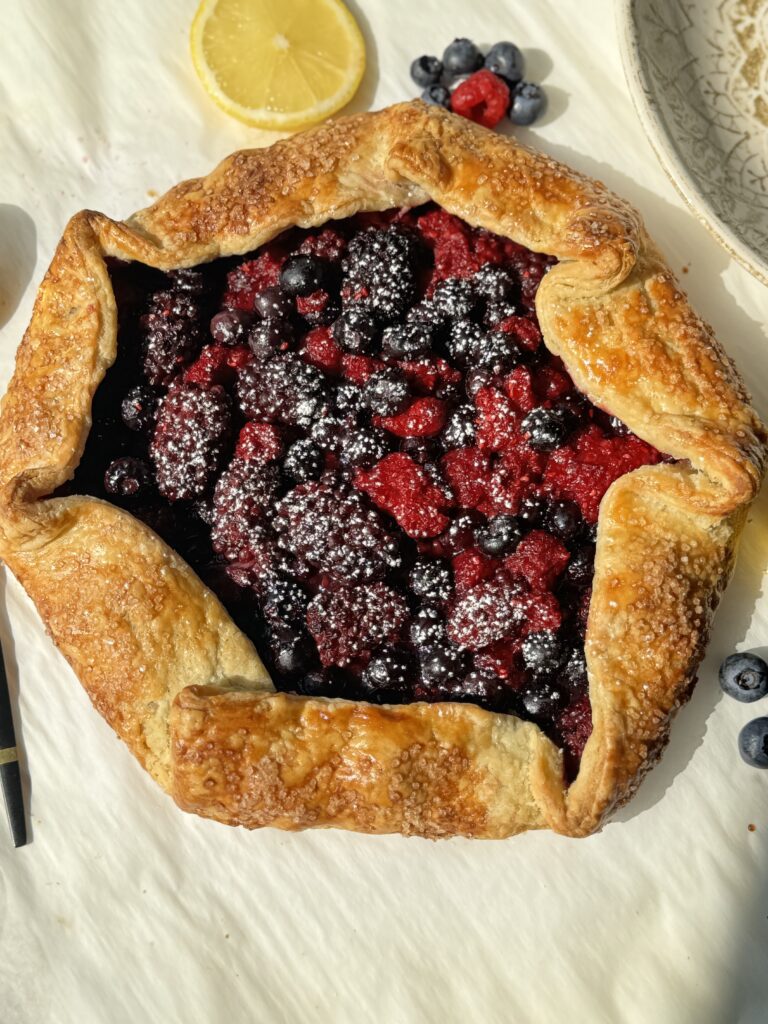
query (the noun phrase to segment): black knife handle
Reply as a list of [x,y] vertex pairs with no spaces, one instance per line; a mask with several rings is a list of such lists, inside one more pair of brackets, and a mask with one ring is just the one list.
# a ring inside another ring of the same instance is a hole
[[20,770],[15,748],[0,750],[0,780],[15,848],[26,845],[27,836],[21,777]]

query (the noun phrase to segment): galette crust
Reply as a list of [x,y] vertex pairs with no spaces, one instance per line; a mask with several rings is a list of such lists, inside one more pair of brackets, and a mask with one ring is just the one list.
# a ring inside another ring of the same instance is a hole
[[[138,759],[182,808],[226,823],[291,829],[332,826],[377,833],[500,838],[531,828],[550,828],[573,837],[591,833],[635,788],[664,745],[673,715],[689,694],[720,593],[728,579],[740,530],[763,473],[766,436],[733,365],[689,304],[631,207],[591,180],[521,145],[438,109],[415,102],[332,122],[264,149],[236,152],[205,178],[185,182],[123,223],[86,210],[70,220],[40,290],[0,415],[0,554],[32,597],[48,629],[97,707]],[[89,433],[92,396],[116,354],[116,308],[104,257],[136,260],[165,271],[251,251],[290,226],[311,227],[356,213],[424,203],[430,199],[465,219],[560,260],[539,286],[537,308],[547,348],[562,357],[579,388],[596,404],[621,417],[638,435],[679,461],[633,471],[612,485],[601,504],[595,574],[586,643],[594,726],[575,783],[564,787],[562,754],[535,725],[463,704],[380,706],[276,693],[254,648],[183,560],[132,515],[91,497],[47,498],[74,473]]]

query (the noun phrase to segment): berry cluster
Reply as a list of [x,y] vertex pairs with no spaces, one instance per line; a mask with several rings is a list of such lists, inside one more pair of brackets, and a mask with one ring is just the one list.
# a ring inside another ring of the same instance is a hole
[[545,107],[545,94],[539,85],[523,80],[524,62],[522,53],[515,44],[505,41],[495,43],[485,55],[472,41],[466,38],[457,38],[446,47],[441,59],[426,54],[412,61],[410,70],[411,78],[423,90],[421,96],[426,102],[441,106],[489,128],[494,128],[506,115],[512,124],[522,126],[531,125],[539,116]]
[[[598,504],[612,480],[661,456],[577,392],[562,363],[543,347],[535,311],[536,289],[554,261],[430,206],[354,217],[314,232],[289,231],[245,259],[216,262],[204,270],[162,275],[122,264],[111,267],[120,311],[119,357],[94,403],[94,427],[74,485],[127,506],[179,549],[257,643],[279,687],[304,693],[383,702],[464,701],[533,719],[564,747],[572,769],[592,728],[583,641],[589,604]],[[460,69],[455,46],[445,66]]]

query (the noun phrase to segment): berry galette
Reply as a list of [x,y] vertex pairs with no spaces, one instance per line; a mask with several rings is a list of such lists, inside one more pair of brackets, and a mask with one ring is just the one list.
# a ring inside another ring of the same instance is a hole
[[591,833],[635,788],[664,745],[672,716],[688,695],[749,502],[760,484],[766,435],[730,362],[685,299],[633,210],[596,182],[452,114],[415,102],[329,124],[266,149],[236,153],[205,179],[186,182],[124,223],[85,211],[71,220],[43,283],[0,417],[0,552],[26,589],[96,706],[141,762],[182,808],[231,824],[495,838],[542,826],[575,836]]

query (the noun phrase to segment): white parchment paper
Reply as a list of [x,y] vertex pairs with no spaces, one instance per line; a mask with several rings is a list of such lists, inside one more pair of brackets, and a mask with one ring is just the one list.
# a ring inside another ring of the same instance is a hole
[[[156,788],[96,714],[15,581],[0,582],[0,627],[20,723],[33,843],[16,853],[0,821],[0,1018],[1,1024],[163,1022],[561,1022],[765,1022],[768,1018],[768,775],[743,766],[735,748],[738,728],[758,711],[720,697],[716,679],[718,661],[738,646],[765,651],[768,637],[766,498],[753,513],[694,697],[675,726],[669,751],[629,807],[598,836],[579,842],[541,833],[495,843],[364,837],[336,832],[289,835],[267,830],[250,834],[184,815]],[[227,118],[209,102],[194,76],[186,45],[194,0],[3,0],[0,42],[0,384],[7,382],[38,284],[69,215],[86,206],[122,218],[180,179],[205,172],[231,150],[271,140]],[[369,41],[369,70],[352,110],[376,107],[413,94],[407,71],[410,59],[466,34],[485,44],[511,37],[526,50],[530,77],[544,82],[551,100],[547,118],[520,136],[597,177],[636,203],[692,298],[745,372],[764,417],[768,411],[765,289],[738,267],[684,208],[639,128],[620,65],[611,0],[358,0],[353,6]]]

